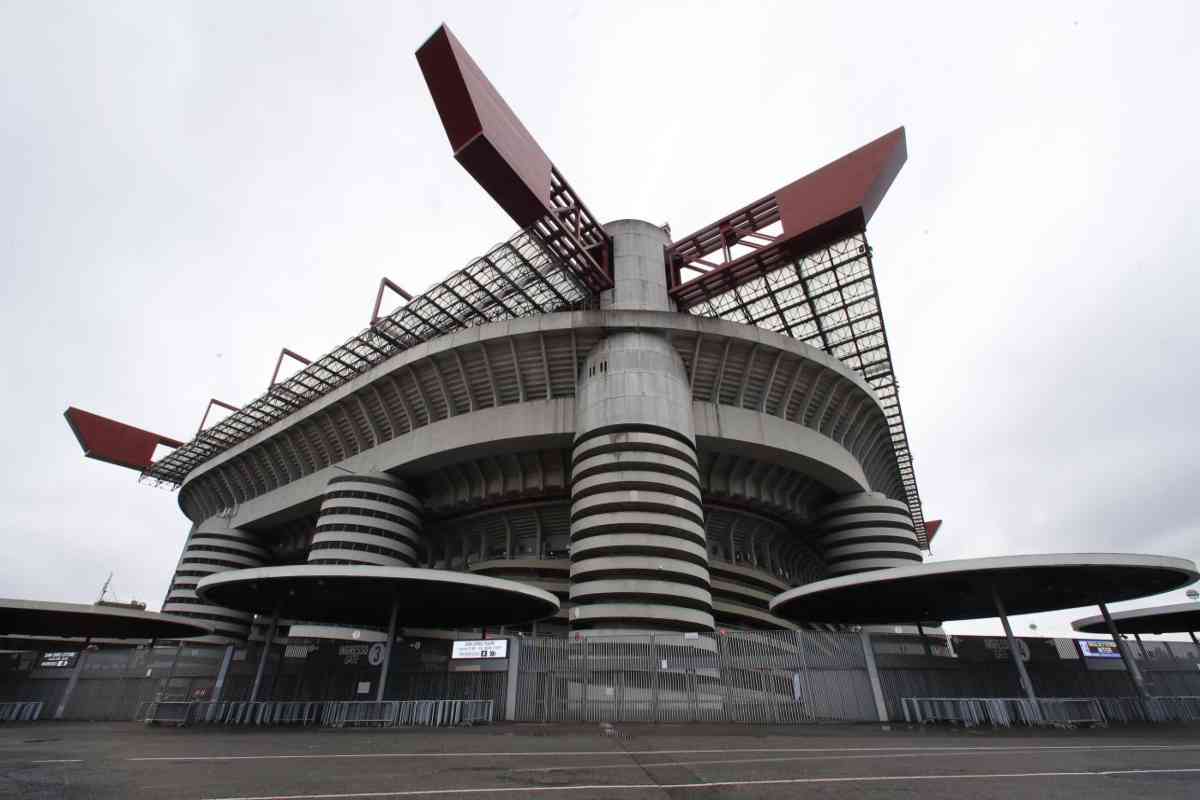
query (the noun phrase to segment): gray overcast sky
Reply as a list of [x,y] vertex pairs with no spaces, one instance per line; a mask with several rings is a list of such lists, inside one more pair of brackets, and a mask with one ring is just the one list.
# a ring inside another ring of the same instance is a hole
[[[280,346],[317,356],[365,326],[380,275],[420,290],[512,233],[513,225],[453,160],[412,53],[440,22],[447,21],[599,218],[640,217],[690,231],[903,123],[910,159],[871,225],[877,271],[927,517],[948,520],[934,547],[935,559],[1066,550],[1137,551],[1200,558],[1196,408],[1200,231],[1193,219],[1200,133],[1194,83],[1200,72],[1200,6],[1193,4],[810,4],[468,3],[0,2],[0,332],[9,344],[0,395],[6,420],[0,475],[0,596],[91,602],[111,569],[118,594],[160,606],[188,527],[172,493],[137,484],[135,473],[84,459],[61,414],[71,404],[179,438],[190,438],[209,396],[241,404],[263,391]],[[1034,616],[1043,633],[1064,632],[1067,614]],[[951,630],[999,630],[991,622],[954,625]]]

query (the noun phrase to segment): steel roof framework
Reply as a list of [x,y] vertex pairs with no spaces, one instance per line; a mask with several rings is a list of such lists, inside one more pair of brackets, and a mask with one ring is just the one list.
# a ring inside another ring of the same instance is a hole
[[[794,257],[783,247],[761,247],[729,263],[729,267],[711,275],[719,281],[689,281],[675,291],[690,314],[749,324],[796,338],[835,357],[859,373],[875,390],[885,415],[905,496],[921,547],[928,549],[927,533],[895,377],[875,279],[871,251],[864,230]],[[729,257],[728,236],[720,237],[706,247],[694,247],[690,236],[674,255],[688,254],[674,263],[692,263],[720,248]],[[700,262],[706,267],[726,266]]]
[[142,474],[144,479],[180,486],[190,471],[325,395],[391,357],[417,344],[461,329],[494,321],[591,306],[595,297],[536,227],[523,231],[413,299],[392,314],[377,318],[370,327],[283,381],[272,384],[268,391],[151,465]]

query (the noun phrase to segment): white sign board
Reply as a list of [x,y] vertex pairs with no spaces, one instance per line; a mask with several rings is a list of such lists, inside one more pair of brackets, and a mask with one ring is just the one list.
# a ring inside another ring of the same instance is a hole
[[451,659],[507,659],[508,639],[495,639],[493,640],[462,640],[453,642],[451,655]]
[[1077,640],[1077,644],[1083,656],[1090,658],[1121,659],[1121,654],[1118,646],[1115,641],[1107,640]]

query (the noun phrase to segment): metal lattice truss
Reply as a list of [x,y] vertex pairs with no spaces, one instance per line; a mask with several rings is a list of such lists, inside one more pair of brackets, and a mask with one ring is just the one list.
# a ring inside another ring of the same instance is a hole
[[687,309],[692,314],[753,325],[784,334],[827,352],[858,372],[875,389],[886,417],[905,496],[922,547],[927,547],[925,524],[894,373],[875,280],[870,247],[861,231],[795,258],[776,250],[760,261],[758,274],[710,293]]
[[290,415],[389,358],[419,343],[465,328],[495,321],[590,306],[594,298],[570,265],[563,261],[535,228],[520,233],[421,294],[390,315],[378,318],[370,327],[285,380],[272,385],[268,391],[159,460],[142,473],[143,478],[179,486],[194,468]]

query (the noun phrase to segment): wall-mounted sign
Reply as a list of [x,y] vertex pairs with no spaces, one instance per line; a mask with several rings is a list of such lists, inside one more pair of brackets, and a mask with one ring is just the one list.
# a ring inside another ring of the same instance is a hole
[[461,640],[452,643],[451,659],[500,659],[507,658],[508,639],[495,639],[493,640]]
[[1077,644],[1082,655],[1091,658],[1120,659],[1121,655],[1118,645],[1115,641],[1105,640],[1077,640]]
[[38,666],[42,668],[67,668],[75,666],[79,653],[75,651],[61,651],[59,652],[47,652],[43,653]]

